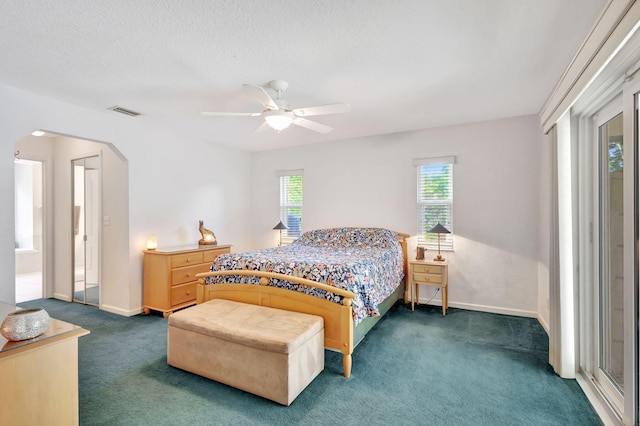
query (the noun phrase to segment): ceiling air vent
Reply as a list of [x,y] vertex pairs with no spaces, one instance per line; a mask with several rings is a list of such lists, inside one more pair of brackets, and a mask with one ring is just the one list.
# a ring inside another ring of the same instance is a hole
[[114,106],[110,108],[107,109],[113,110],[112,111],[134,117],[141,115],[141,113],[137,112],[118,106]]

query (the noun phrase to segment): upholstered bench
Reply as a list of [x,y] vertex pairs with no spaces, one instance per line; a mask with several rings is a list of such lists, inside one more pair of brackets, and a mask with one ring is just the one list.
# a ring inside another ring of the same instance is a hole
[[289,406],[294,400],[324,368],[324,324],[323,317],[219,299],[215,299],[177,312],[168,317],[168,364],[274,401]]

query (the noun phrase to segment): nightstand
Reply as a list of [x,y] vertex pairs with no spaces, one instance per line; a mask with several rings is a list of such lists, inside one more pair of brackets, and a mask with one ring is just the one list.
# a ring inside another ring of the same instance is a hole
[[412,292],[411,300],[412,312],[414,309],[414,304],[419,304],[419,285],[433,286],[441,287],[442,311],[444,317],[448,306],[448,260],[440,261],[414,260],[409,262],[409,286]]

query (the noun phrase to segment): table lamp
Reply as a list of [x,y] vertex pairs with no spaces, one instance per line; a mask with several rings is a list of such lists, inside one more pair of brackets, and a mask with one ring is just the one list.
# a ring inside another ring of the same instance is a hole
[[445,260],[442,256],[440,252],[440,234],[447,234],[451,232],[448,230],[442,225],[438,222],[435,226],[428,231],[428,233],[434,233],[438,234],[438,252],[437,256],[432,260],[437,261],[443,261]]
[[147,250],[156,250],[157,248],[158,243],[157,242],[157,236],[154,234],[153,234],[149,236],[147,242]]
[[281,220],[273,229],[275,230],[279,230],[280,234],[280,241],[279,245],[282,246],[282,231],[284,230],[288,230],[289,228],[284,224],[283,224]]

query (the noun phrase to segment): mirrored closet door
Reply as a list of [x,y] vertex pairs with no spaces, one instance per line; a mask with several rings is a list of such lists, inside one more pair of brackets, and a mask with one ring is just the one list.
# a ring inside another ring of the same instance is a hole
[[101,178],[101,160],[99,155],[72,160],[73,196],[73,282],[73,300],[77,302],[99,306],[100,298],[100,236],[101,200],[100,184]]

